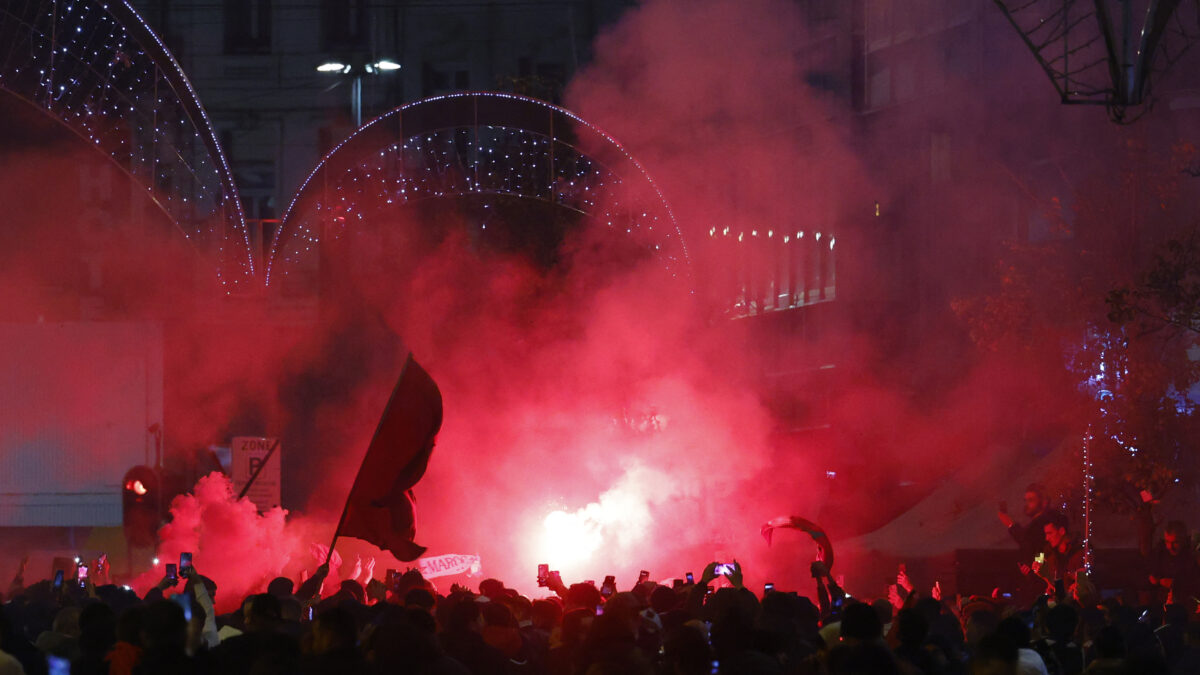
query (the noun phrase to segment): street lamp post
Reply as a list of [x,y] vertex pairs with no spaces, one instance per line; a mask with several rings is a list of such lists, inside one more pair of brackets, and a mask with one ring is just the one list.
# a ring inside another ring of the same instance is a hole
[[401,69],[401,64],[388,59],[383,59],[371,62],[344,63],[337,61],[328,61],[317,66],[317,71],[323,73],[335,73],[348,76],[351,86],[351,109],[356,129],[362,126],[362,85],[364,75],[374,75],[391,72]]

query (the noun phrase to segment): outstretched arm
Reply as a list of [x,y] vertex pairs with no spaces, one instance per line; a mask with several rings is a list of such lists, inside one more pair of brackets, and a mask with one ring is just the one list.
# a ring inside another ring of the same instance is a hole
[[188,576],[187,586],[194,596],[197,603],[206,613],[203,629],[203,637],[206,644],[210,649],[215,647],[221,642],[216,624],[216,612],[211,598],[208,593],[207,589],[198,574],[192,574]]
[[809,520],[796,516],[784,516],[773,519],[762,526],[761,533],[770,545],[774,529],[780,528],[796,529],[804,532],[810,536],[820,549],[820,560],[824,562],[826,569],[832,569],[834,562],[834,551],[830,540],[823,528]]
[[303,603],[308,601],[319,595],[321,588],[326,577],[328,576],[330,569],[328,564],[321,564],[317,569],[313,576],[303,582],[296,592],[296,597]]

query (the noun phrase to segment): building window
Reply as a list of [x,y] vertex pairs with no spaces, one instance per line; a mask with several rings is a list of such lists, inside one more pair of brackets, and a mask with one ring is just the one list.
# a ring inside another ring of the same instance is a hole
[[720,292],[729,316],[737,318],[793,309],[836,299],[836,238],[832,233],[801,230],[749,229],[713,226],[708,233],[712,244],[722,250],[722,256],[732,264],[723,270],[724,280]]
[[422,63],[421,79],[422,87],[422,95],[426,97],[457,90],[468,90],[471,84],[470,71],[459,64],[433,63],[427,61]]
[[259,53],[269,53],[271,48],[271,0],[225,0],[224,7],[225,39],[225,48],[227,53],[234,54]]
[[324,46],[327,51],[348,50],[368,50],[370,45],[368,39],[368,12],[366,0],[322,0],[323,21],[322,25]]
[[447,74],[441,71],[429,62],[423,62],[421,79],[422,83],[422,96],[427,97],[444,91],[449,88],[449,79]]

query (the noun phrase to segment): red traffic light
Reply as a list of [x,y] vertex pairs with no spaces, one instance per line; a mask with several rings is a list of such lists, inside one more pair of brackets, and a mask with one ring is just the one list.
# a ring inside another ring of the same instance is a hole
[[122,482],[123,521],[126,538],[131,545],[145,547],[155,545],[158,527],[161,523],[160,504],[160,483],[158,473],[149,466],[135,466],[126,473]]
[[137,496],[143,496],[149,492],[141,480],[134,479],[126,482],[125,486],[125,490],[133,492]]

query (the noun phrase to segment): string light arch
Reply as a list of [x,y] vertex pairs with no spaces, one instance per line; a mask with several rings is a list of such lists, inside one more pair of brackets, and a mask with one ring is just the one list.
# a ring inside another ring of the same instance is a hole
[[314,263],[323,237],[331,238],[348,223],[366,223],[382,209],[401,208],[434,199],[470,198],[484,201],[517,198],[565,209],[583,218],[644,240],[672,276],[688,278],[689,262],[686,244],[668,202],[646,170],[615,139],[572,112],[537,99],[497,92],[468,92],[433,97],[401,106],[367,123],[323,157],[293,197],[264,257],[265,279],[268,286],[298,267]]
[[221,287],[229,294],[257,276],[248,233],[231,172],[208,117],[184,72],[162,41],[130,4],[123,0],[16,0],[0,4],[0,88],[38,109],[107,157],[138,186],[199,254],[210,258]]

